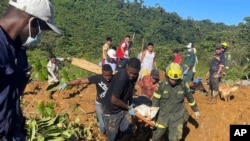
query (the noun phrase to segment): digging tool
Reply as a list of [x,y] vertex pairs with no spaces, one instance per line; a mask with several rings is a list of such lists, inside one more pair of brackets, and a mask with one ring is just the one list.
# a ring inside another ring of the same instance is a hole
[[143,37],[142,44],[141,52],[143,52],[144,48],[144,39]]

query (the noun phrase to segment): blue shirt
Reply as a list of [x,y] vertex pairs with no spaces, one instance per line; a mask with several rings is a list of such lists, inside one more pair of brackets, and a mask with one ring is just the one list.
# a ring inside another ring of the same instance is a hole
[[219,66],[220,66],[224,67],[225,65],[225,58],[224,54],[220,53],[222,54],[218,54],[214,55],[211,61],[210,66],[210,71],[209,69],[210,73],[210,74],[214,74],[214,73],[218,72],[219,68]]
[[14,43],[3,29],[0,26],[0,134],[4,135],[5,134],[10,134],[13,132],[17,132],[21,130],[23,123],[24,120],[20,105],[20,96],[24,89],[28,80],[25,74],[27,72],[23,71],[27,68],[27,63],[26,65],[27,60],[26,56],[21,55],[25,52],[20,51],[21,49],[16,50],[14,47]]

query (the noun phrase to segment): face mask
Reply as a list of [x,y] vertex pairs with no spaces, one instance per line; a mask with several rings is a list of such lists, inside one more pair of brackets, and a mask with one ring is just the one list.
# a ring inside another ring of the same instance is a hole
[[31,24],[30,26],[32,20],[34,19],[34,17],[30,19],[29,22],[29,36],[26,41],[26,42],[22,45],[27,47],[30,46],[34,46],[36,43],[37,45],[37,43],[40,38],[42,32],[40,28],[40,26],[38,20],[36,20],[38,25],[39,31],[37,35],[33,38],[32,36],[31,38],[31,27],[30,29]]

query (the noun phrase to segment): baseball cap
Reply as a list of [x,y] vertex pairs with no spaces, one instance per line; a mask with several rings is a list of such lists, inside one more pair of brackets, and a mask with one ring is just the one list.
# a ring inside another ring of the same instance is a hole
[[11,5],[16,8],[29,14],[37,18],[38,18],[46,23],[52,30],[58,34],[61,34],[61,32],[56,26],[54,22],[54,12],[52,6],[52,5],[49,0],[15,0],[10,0],[9,3]]
[[158,79],[160,78],[159,73],[159,71],[155,69],[154,68],[151,72],[151,74],[150,74],[153,78]]
[[190,43],[185,47],[189,48],[192,48],[192,43]]
[[220,49],[224,47],[220,44],[216,44],[215,49]]

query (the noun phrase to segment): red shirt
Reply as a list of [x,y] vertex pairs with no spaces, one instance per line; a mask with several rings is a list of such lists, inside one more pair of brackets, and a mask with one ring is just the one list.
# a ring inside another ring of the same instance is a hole
[[178,56],[175,56],[173,62],[176,63],[181,64],[182,60],[182,57],[180,55],[176,55]]
[[[117,58],[124,59],[124,54],[127,49],[128,51],[128,44],[126,42],[122,41],[119,46],[117,50],[117,55],[116,53],[117,57]],[[125,47],[122,47],[122,45],[123,44],[125,43]],[[124,52],[122,52],[122,48],[124,49]]]

